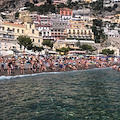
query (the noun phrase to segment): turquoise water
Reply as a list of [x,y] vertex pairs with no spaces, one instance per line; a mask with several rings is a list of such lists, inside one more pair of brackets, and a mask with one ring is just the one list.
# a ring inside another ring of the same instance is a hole
[[27,76],[13,77],[9,78],[3,77],[0,78],[0,120],[120,120],[120,72],[109,69],[101,69],[78,71],[74,71],[58,73],[43,73],[38,75],[32,76]]

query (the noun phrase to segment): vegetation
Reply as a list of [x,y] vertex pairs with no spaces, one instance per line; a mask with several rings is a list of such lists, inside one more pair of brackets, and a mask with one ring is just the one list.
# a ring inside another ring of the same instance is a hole
[[1,17],[4,19],[6,19],[6,15],[1,14]]
[[37,51],[39,52],[45,49],[42,47],[34,46],[31,39],[29,38],[31,37],[25,36],[19,36],[18,39],[18,43],[20,46],[24,46],[24,50],[25,48],[29,50],[33,50],[34,52]]
[[115,3],[113,7],[110,7],[112,6],[106,7],[103,9],[106,11],[111,12],[117,8],[119,6],[116,4]]
[[91,45],[83,44],[81,47],[82,50],[86,50],[87,54],[88,52],[88,51],[92,53],[92,52],[96,50],[97,49],[93,49]]
[[106,36],[103,29],[102,30],[103,24],[103,23],[101,19],[94,19],[93,22],[92,30],[94,34],[94,38],[96,43],[102,43],[106,40]]
[[32,48],[34,52],[37,51],[39,52],[45,49],[43,47],[33,46],[33,48]]
[[52,0],[47,0],[47,3],[51,5],[52,4]]
[[114,50],[107,49],[103,49],[102,52],[102,54],[106,55],[110,55],[114,54]]
[[111,23],[110,26],[110,30],[114,30],[114,29],[117,25],[117,23]]
[[61,53],[62,52],[66,55],[69,50],[69,48],[61,47],[63,48],[57,49],[55,50],[59,52]]
[[39,6],[34,6],[34,4],[29,2],[27,2],[25,3],[25,7],[29,7],[26,9],[30,11],[30,12],[37,11],[39,15],[40,14],[47,14],[49,12],[54,13],[58,13],[59,12],[59,8],[67,7],[71,9],[78,9],[80,7],[79,2],[75,1],[76,2],[72,2],[72,0],[68,0],[67,4],[62,3],[56,6],[52,4],[52,0],[47,0],[45,4],[38,7]]
[[51,48],[52,50],[53,44],[54,43],[49,40],[44,40],[42,43],[42,45],[45,45]]
[[31,37],[25,36],[19,36],[18,39],[18,43],[20,46],[24,46],[24,50],[26,47],[26,49],[31,50],[33,48],[33,44],[31,39],[29,38]]
[[15,15],[15,19],[18,19],[19,15],[19,12],[16,12]]
[[102,11],[103,9],[103,1],[105,0],[98,0],[95,2],[91,3],[91,8],[95,11]]
[[54,5],[45,3],[45,4],[38,7],[39,6],[34,6],[34,4],[28,2],[24,5],[27,7],[29,6],[29,8],[27,10],[31,11],[29,12],[37,11],[39,15],[40,14],[46,14],[50,12],[55,13],[56,11],[56,10]]

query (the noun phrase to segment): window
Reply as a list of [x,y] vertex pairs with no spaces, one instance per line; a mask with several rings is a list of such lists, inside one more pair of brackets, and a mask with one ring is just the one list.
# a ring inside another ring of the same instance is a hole
[[4,27],[2,27],[2,30],[4,30]]
[[14,29],[13,27],[13,31],[14,33]]
[[73,30],[73,34],[75,34],[75,30]]
[[71,34],[71,30],[69,30],[69,34]]
[[66,10],[66,14],[67,16],[67,12]]
[[40,44],[40,39],[38,41]]
[[34,43],[34,38],[33,41]]
[[31,29],[31,25],[30,23],[30,27]]
[[34,34],[34,30],[32,30],[33,35]]
[[39,36],[43,35],[41,34],[43,33],[39,32]]
[[9,29],[11,28],[7,28],[7,31],[11,30]]
[[24,33],[24,30],[22,30],[22,33]]
[[83,30],[81,30],[81,34],[83,34]]
[[19,29],[17,29],[17,33],[19,33]]

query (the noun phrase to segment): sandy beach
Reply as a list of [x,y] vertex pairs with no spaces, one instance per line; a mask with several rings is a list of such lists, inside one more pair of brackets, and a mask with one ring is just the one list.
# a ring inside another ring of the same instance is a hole
[[[0,76],[10,76],[21,75],[21,71],[20,73],[20,69],[18,66],[18,69],[14,69],[12,70],[12,74],[10,75],[7,74],[7,69],[6,69],[3,71],[1,72],[0,70]],[[27,64],[25,68],[25,73],[23,74],[22,75],[29,74],[41,73],[37,70],[36,72],[33,72],[31,69],[30,71]],[[56,70],[52,70],[48,68],[47,67],[46,71],[42,71],[45,72],[60,72],[59,67],[56,67]],[[86,69],[91,69],[98,68],[94,65],[89,65],[89,68]],[[73,71],[73,69],[66,69],[66,71]],[[80,66],[78,70],[82,70]],[[85,70],[85,69],[84,68],[84,70]],[[61,70],[61,72],[62,72],[62,71]]]

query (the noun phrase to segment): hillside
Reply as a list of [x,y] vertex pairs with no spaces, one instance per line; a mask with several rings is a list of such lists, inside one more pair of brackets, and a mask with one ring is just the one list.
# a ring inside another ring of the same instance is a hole
[[17,8],[24,7],[24,5],[27,1],[28,2],[34,3],[34,1],[41,2],[46,1],[44,0],[0,0],[0,8]]

